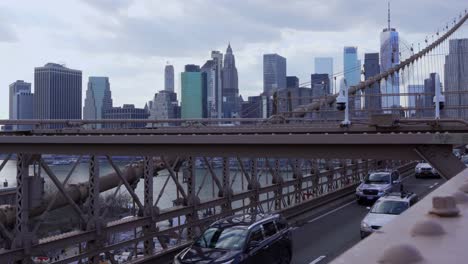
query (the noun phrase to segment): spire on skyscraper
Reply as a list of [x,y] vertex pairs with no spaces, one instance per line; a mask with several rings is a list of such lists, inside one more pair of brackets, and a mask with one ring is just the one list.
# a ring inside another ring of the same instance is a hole
[[228,47],[226,53],[232,53],[232,49],[230,45],[230,41],[228,44]]
[[388,1],[388,30],[390,30],[391,26],[390,21],[391,23],[390,14],[390,1]]

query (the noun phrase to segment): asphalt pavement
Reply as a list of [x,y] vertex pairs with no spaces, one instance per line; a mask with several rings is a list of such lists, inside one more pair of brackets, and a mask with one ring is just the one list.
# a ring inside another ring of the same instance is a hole
[[[293,232],[293,264],[321,264],[328,263],[361,240],[360,235],[360,223],[369,210],[365,208],[371,205],[358,205],[354,199],[353,201],[340,205],[308,220],[301,226],[295,228]],[[403,180],[404,190],[416,193],[421,199],[427,194],[442,184],[446,180],[440,179],[417,179],[413,176],[409,176]]]

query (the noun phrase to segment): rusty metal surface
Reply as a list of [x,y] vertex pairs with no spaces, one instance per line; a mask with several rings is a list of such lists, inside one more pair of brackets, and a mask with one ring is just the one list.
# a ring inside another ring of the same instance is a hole
[[[213,207],[221,207],[228,202],[233,203],[251,197],[253,192],[260,194],[270,193],[276,190],[280,187],[285,191],[279,194],[284,197],[296,195],[294,191],[289,191],[288,187],[296,185],[298,180],[305,181],[311,181],[315,178],[329,173],[328,171],[324,171],[318,175],[310,175],[306,176],[302,179],[291,179],[283,183],[271,184],[259,187],[256,191],[250,190],[238,193],[234,193],[228,197],[214,198],[210,200],[204,200],[199,203],[190,203],[185,206],[174,207],[167,210],[161,210],[158,215],[152,217],[148,216],[136,217],[122,221],[110,222],[101,227],[103,233],[107,234],[129,230],[139,227],[147,226],[156,222],[166,221],[173,218],[181,215],[185,215]],[[103,246],[98,249],[87,251],[66,260],[71,261],[81,258],[93,256],[100,252],[105,252],[140,241],[144,241],[152,237],[157,237],[165,234],[169,234],[195,226],[203,225],[220,217],[226,216],[236,212],[240,212],[251,208],[251,204],[249,204],[226,211],[221,211],[214,215],[201,219],[195,219],[191,222],[163,230],[155,231],[131,240],[112,245]],[[76,243],[95,240],[98,235],[95,230],[84,230],[77,232],[65,233],[57,236],[41,239],[38,244],[31,245],[31,255],[41,254],[59,247],[62,248]],[[15,259],[21,259],[24,255],[23,249],[16,250],[14,249],[0,253],[0,262]],[[331,179],[334,183],[333,188],[317,196],[339,190],[341,188],[355,184],[355,182],[348,182],[343,180],[348,176],[343,176]],[[366,174],[369,167],[362,162],[348,166],[352,176],[356,173]],[[273,203],[279,197],[271,197],[267,199],[261,199],[258,204],[266,204]],[[333,169],[334,174],[340,172],[342,168],[338,167]],[[310,187],[303,186],[299,191],[302,193]],[[320,184],[324,184],[330,186],[330,182],[324,182]]]
[[361,158],[398,160],[402,159],[411,160],[420,159],[420,157],[414,150],[420,146],[427,145],[463,145],[468,143],[468,134],[462,133],[401,133],[379,134],[303,134],[243,135],[129,135],[109,136],[111,135],[74,136],[0,136],[0,148],[2,152],[17,153],[21,152],[26,153],[87,154],[91,153],[105,155],[156,155],[163,153],[176,156],[180,154],[197,156],[217,156],[222,157],[231,156],[254,157],[315,158]]

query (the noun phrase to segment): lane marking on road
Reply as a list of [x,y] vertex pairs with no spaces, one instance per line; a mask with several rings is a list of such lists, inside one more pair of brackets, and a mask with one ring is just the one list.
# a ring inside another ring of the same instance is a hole
[[308,264],[317,264],[318,263],[326,257],[326,256],[323,255],[317,258]]
[[354,200],[350,202],[332,210],[322,215],[316,217],[308,221],[307,222],[307,223],[311,223],[316,221],[335,212],[340,210],[352,204],[357,203]]
[[430,186],[429,185],[429,189],[431,189],[435,187],[440,183],[437,182],[435,183]]

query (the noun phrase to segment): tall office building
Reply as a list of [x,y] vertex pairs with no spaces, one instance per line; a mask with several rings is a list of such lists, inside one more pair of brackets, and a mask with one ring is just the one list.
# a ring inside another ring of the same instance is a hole
[[[364,110],[365,109],[368,115],[377,114],[381,113],[382,107],[382,101],[380,87],[380,83],[374,83],[371,87],[366,87],[365,92]],[[364,72],[365,80],[367,80],[379,74],[380,74],[379,53],[366,53],[364,59]]]
[[[446,100],[446,104],[447,108],[454,107],[464,107],[468,106],[468,38],[462,39],[454,39],[449,41],[449,54],[445,57],[444,74],[445,93],[447,91]],[[444,110],[448,118],[459,118],[468,120],[468,109],[457,108],[459,109],[448,109]]]
[[[82,72],[78,70],[70,69],[62,65],[53,63],[48,63],[44,66],[35,68],[35,83],[34,110],[34,115],[35,119],[81,119],[82,113]],[[52,126],[55,127],[62,127],[60,126]]]
[[328,74],[317,74],[317,73],[311,75],[311,81],[312,97],[316,97],[314,98],[319,99],[318,97],[322,97],[331,93],[330,84],[330,79]]
[[211,51],[211,60],[209,60],[202,66],[201,71],[206,73],[207,83],[207,117],[212,118],[222,118],[222,70],[223,54],[218,51]]
[[190,118],[202,118],[206,117],[206,74],[201,72],[200,71],[200,67],[197,65],[185,65],[185,71],[181,73],[181,117],[185,119]]
[[174,69],[173,65],[169,65],[169,64],[165,66],[165,70],[164,79],[165,81],[164,85],[164,89],[165,91],[174,92]]
[[[382,73],[388,70],[399,63],[399,35],[395,28],[391,28],[390,21],[390,4],[389,2],[388,13],[388,26],[382,32],[380,36],[380,56],[381,61],[380,65]],[[388,113],[390,108],[396,108],[400,107],[400,96],[385,96],[385,94],[400,94],[399,79],[399,75],[396,73],[390,77],[381,85],[382,101],[382,107],[388,110],[384,111]]]
[[412,118],[414,117],[419,118],[423,116],[422,108],[424,104],[424,91],[425,85],[417,84],[412,84],[408,85],[408,93],[410,94],[408,97],[408,106],[409,110],[408,113],[408,117]]
[[223,117],[226,118],[239,117],[239,95],[238,78],[238,74],[237,69],[235,63],[235,58],[233,54],[230,43],[227,48],[226,53],[224,57],[224,65],[222,71],[222,103]]
[[241,117],[244,118],[267,118],[270,111],[271,104],[269,104],[269,100],[268,100],[267,96],[263,96],[262,95],[258,96],[252,96],[248,97],[248,100],[242,103],[241,106]]
[[[343,56],[344,68],[343,67],[344,76],[347,82],[348,87],[355,86],[361,81],[361,62],[358,58],[357,47],[344,47],[344,52]],[[351,100],[350,105],[351,110],[361,110],[361,91],[357,91],[354,96],[354,100]],[[357,116],[359,112],[356,112]]]
[[[31,92],[31,84],[23,81],[19,80],[9,85],[9,120],[16,120],[33,119],[33,106],[34,104],[33,99],[33,95]],[[33,127],[30,125],[14,125],[9,128],[16,130],[23,130],[30,129]]]
[[434,109],[433,99],[435,95],[435,90],[436,80],[435,75],[436,77],[436,73],[430,73],[429,78],[425,79],[424,82],[424,90],[423,103],[422,108],[423,106],[422,112],[424,117],[433,117],[435,113],[435,107]]
[[299,88],[299,81],[298,77],[294,76],[287,76],[286,79],[286,88],[291,89]]
[[17,104],[15,104],[14,100],[17,94],[22,92],[31,93],[31,83],[25,82],[22,80],[18,80],[13,83],[9,85],[9,119],[14,120],[18,119],[15,113],[15,108],[17,108]]
[[[103,112],[107,109],[112,108],[113,103],[111,94],[110,85],[108,77],[95,77],[93,76],[88,78],[88,84],[86,93],[86,97],[84,102],[83,115],[84,120],[99,120],[103,119]],[[100,128],[103,126],[100,124],[94,124],[88,127],[96,128]]]
[[272,95],[276,91],[280,89],[286,88],[286,73],[287,69],[286,62],[286,58],[283,57],[277,54],[264,54],[263,59],[263,93],[268,96]]
[[[149,119],[157,120],[172,119],[180,118],[179,113],[180,112],[177,99],[177,94],[173,92],[163,90],[155,94],[153,100],[148,103],[148,110],[150,114]],[[170,123],[163,123],[164,127]]]
[[[332,86],[333,80],[333,58],[329,57],[318,57],[314,59],[314,73],[319,74],[328,74],[328,75],[330,79],[330,83]],[[335,93],[331,87],[330,91],[331,93]]]

